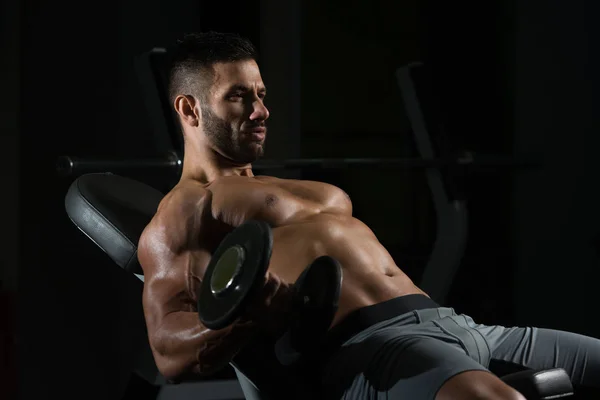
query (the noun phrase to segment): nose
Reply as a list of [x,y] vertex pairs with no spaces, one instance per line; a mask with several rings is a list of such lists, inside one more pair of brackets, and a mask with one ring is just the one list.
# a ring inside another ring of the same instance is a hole
[[269,111],[260,98],[257,98],[252,104],[253,110],[252,108],[252,112],[250,116],[250,120],[253,121],[259,120],[260,121],[264,121],[268,119],[270,115]]

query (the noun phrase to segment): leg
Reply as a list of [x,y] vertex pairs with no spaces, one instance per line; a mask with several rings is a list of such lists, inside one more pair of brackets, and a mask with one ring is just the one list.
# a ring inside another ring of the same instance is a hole
[[530,369],[542,369],[561,368],[565,369],[571,378],[578,397],[585,393],[594,393],[600,398],[600,356],[600,340],[582,335],[563,331],[538,328],[507,328],[496,326],[487,326],[474,324],[471,319],[468,324],[484,335],[490,347],[492,360],[490,366],[493,371],[494,363],[512,364]]
[[467,355],[460,340],[448,334],[430,321],[414,326],[397,326],[373,327],[349,341],[330,359],[323,378],[328,399],[398,399],[431,400],[456,399],[523,400],[522,396],[489,372],[486,368]]
[[455,376],[447,381],[440,389],[434,400],[472,399],[526,400],[521,394],[503,382],[497,377],[490,373],[482,371],[468,371]]

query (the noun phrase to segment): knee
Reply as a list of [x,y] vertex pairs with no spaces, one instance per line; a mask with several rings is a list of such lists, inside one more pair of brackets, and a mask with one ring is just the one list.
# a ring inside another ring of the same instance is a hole
[[459,374],[450,379],[441,387],[434,400],[451,400],[455,399],[468,400],[527,400],[524,396],[492,374],[484,371],[470,371]]

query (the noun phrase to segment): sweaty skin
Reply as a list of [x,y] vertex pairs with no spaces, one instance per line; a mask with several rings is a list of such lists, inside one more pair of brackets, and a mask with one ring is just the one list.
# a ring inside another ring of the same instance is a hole
[[[410,294],[425,294],[401,271],[370,229],[352,216],[352,205],[347,195],[340,189],[324,183],[253,176],[251,164],[263,156],[269,112],[265,104],[266,90],[258,65],[253,57],[240,56],[236,46],[237,61],[216,62],[202,68],[181,66],[187,72],[171,99],[184,137],[184,159],[180,181],[162,201],[156,214],[143,233],[138,244],[138,257],[145,276],[143,303],[149,340],[158,369],[167,379],[180,380],[214,372],[223,367],[256,338],[275,339],[284,331],[286,323],[292,317],[289,312],[292,285],[304,269],[319,256],[328,255],[338,260],[343,267],[343,280],[339,309],[331,326],[336,325],[353,310]],[[213,252],[228,232],[250,219],[266,221],[273,229],[274,248],[262,290],[249,303],[242,316],[230,326],[220,330],[209,330],[200,323],[196,307],[197,292]],[[479,371],[467,371],[450,378],[438,392],[436,399],[457,398],[498,398],[523,400],[522,396],[492,375]],[[206,85],[199,89],[193,82],[201,76]],[[223,42],[220,37],[213,45],[218,50]],[[203,55],[195,54],[192,59],[203,59]]]
[[[201,101],[197,95],[179,94],[172,100],[184,133],[185,157],[180,181],[163,199],[153,219],[143,233],[138,244],[138,257],[145,276],[143,303],[150,344],[158,368],[165,377],[175,379],[195,374],[209,374],[223,367],[248,343],[259,335],[275,338],[281,333],[288,317],[292,285],[304,269],[319,256],[327,255],[339,260],[343,269],[343,281],[339,308],[332,327],[353,310],[407,294],[422,293],[400,269],[369,228],[352,216],[352,203],[344,191],[325,183],[254,176],[250,164],[263,155],[269,111],[263,103],[267,92],[255,60],[215,63],[211,68],[212,84]],[[263,220],[271,225],[273,233],[273,250],[263,290],[251,301],[243,316],[231,326],[217,331],[209,330],[200,323],[197,311],[197,292],[212,254],[227,233],[248,220]]]
[[[307,266],[319,256],[328,255],[338,260],[343,268],[343,282],[339,306],[332,327],[354,310],[407,294],[424,294],[398,267],[390,255],[367,226],[352,216],[352,204],[345,192],[329,184],[311,181],[288,180],[262,176],[224,176],[206,184],[190,180],[180,182],[162,201],[155,217],[145,230],[139,245],[139,258],[145,274],[144,305],[151,344],[159,370],[166,376],[171,378],[190,373],[210,373],[224,366],[256,334],[276,334],[278,327],[268,327],[262,316],[269,321],[284,321],[289,288]],[[196,310],[196,294],[213,251],[228,232],[248,220],[261,220],[270,223],[273,233],[273,250],[266,280],[267,286],[250,315],[222,331],[211,331],[201,325]]]

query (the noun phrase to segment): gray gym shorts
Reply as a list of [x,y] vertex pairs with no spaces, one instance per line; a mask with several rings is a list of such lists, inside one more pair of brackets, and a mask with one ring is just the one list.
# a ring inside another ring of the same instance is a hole
[[[324,368],[322,376],[328,399],[434,399],[437,392],[447,380],[462,372],[476,370],[486,371],[490,361],[490,351],[487,341],[493,340],[494,330],[486,332],[487,340],[483,336],[472,319],[465,315],[457,315],[453,308],[439,307],[412,311],[375,324],[361,331],[343,343],[341,347],[328,360]],[[501,335],[502,330],[496,332]]]

